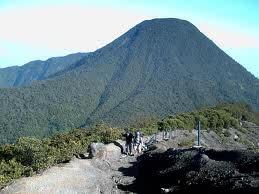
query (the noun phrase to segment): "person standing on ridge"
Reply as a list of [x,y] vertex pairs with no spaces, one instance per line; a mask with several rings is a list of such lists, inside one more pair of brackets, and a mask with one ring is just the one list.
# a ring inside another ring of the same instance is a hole
[[142,148],[143,140],[140,130],[138,130],[135,132],[134,143],[134,147],[138,154],[140,154],[142,152]]
[[128,129],[127,128],[125,136],[126,138],[126,146],[125,144],[126,150],[126,154],[131,156],[134,154],[132,153],[133,147],[133,137],[134,139],[132,132]]

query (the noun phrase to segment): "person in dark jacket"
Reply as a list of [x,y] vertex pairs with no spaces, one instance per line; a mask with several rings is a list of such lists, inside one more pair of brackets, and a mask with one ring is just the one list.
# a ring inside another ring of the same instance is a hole
[[125,136],[126,140],[126,146],[125,144],[126,150],[126,154],[131,156],[133,155],[132,150],[133,152],[133,139],[134,137],[131,131],[127,129]]

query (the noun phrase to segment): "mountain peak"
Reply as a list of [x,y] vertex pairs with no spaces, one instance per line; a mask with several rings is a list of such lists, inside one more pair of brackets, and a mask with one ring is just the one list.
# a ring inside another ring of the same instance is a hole
[[192,29],[193,30],[198,30],[193,24],[188,21],[175,18],[154,18],[156,19],[146,20],[135,26],[135,28],[145,30],[150,30],[152,29],[158,31],[156,32],[168,31],[175,32],[179,32]]
[[155,19],[145,20],[138,25],[146,24],[149,25],[155,25],[153,24],[160,25],[171,25],[169,24],[174,25],[194,25],[189,22],[189,21],[177,18],[153,18]]

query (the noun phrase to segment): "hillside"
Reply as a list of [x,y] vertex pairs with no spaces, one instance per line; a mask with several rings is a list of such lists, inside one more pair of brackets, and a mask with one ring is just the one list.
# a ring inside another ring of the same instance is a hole
[[88,55],[78,62],[73,64],[69,68],[52,75],[50,80],[41,81],[27,87],[12,89],[0,89],[0,129],[1,143],[14,142],[17,137],[31,135],[38,137],[45,137],[57,132],[83,126],[87,126],[100,121],[118,125],[133,123],[137,120],[149,117],[162,117],[169,114],[192,110],[205,105],[214,105],[220,102],[243,101],[251,105],[254,109],[259,110],[259,80],[226,54],[189,22],[177,19],[153,19],[139,24],[108,45]]
[[30,62],[22,66],[16,66],[4,68],[0,68],[0,88],[5,88],[23,86],[30,85],[33,81],[42,80],[47,78],[51,75],[63,70],[67,68],[71,65],[77,62],[88,54],[84,53],[75,53],[77,54],[72,54],[62,57],[54,57],[44,61],[39,60]]

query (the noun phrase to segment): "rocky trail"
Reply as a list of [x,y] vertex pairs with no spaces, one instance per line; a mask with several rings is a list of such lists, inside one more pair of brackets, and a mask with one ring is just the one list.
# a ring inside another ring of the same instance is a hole
[[[212,182],[215,187],[210,187],[208,191],[215,189],[219,185],[228,188],[221,180],[226,179],[231,175],[235,175],[233,179],[229,183],[234,188],[240,188],[247,187],[253,193],[258,191],[259,185],[258,172],[259,156],[250,152],[246,152],[247,146],[240,141],[236,141],[236,134],[241,139],[241,133],[231,128],[226,144],[214,131],[202,131],[202,150],[191,148],[195,141],[195,131],[190,132],[186,130],[174,130],[169,139],[165,139],[162,133],[156,135],[156,139],[155,144],[150,144],[149,151],[142,155],[138,156],[127,156],[122,153],[124,142],[120,140],[109,144],[95,143],[91,145],[91,152],[89,157],[87,154],[81,156],[81,158],[74,158],[67,163],[53,167],[37,175],[20,179],[6,187],[0,192],[2,194],[9,194],[13,193],[18,194],[31,193],[29,194],[62,193],[112,194],[127,193],[181,193],[181,188],[190,188],[186,192],[196,189],[204,184]],[[251,140],[258,141],[258,131],[252,133]],[[145,137],[145,142],[149,141],[152,137]],[[229,151],[225,151],[234,149],[238,151]],[[223,189],[223,191],[229,192],[229,190]],[[245,166],[250,169],[244,170]],[[245,138],[250,139],[247,135]]]

